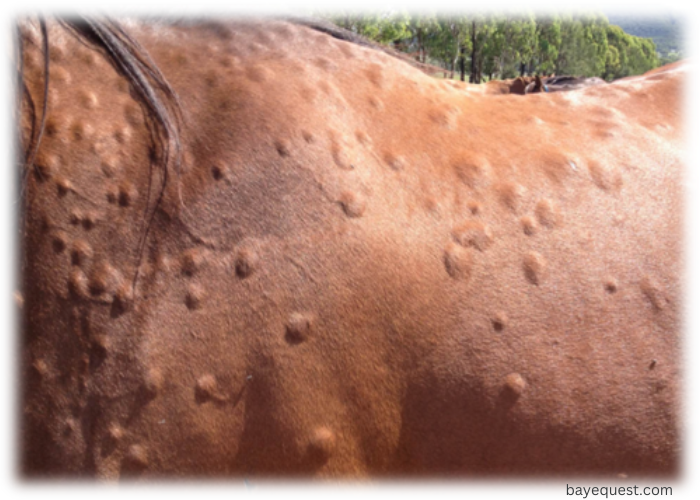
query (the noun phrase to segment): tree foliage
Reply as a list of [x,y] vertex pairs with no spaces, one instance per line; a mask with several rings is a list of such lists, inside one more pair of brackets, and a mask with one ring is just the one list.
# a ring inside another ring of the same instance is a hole
[[683,53],[683,43],[684,25],[683,18],[677,15],[666,13],[658,13],[653,16],[647,16],[631,14],[618,14],[612,15],[608,18],[610,23],[619,26],[627,33],[640,37],[653,39],[657,50],[662,58],[675,58],[680,57]]
[[402,11],[376,14],[337,13],[327,17],[336,24],[380,43],[389,44],[400,50],[410,53],[419,61],[439,66],[453,78],[458,74],[463,81],[468,77],[470,82],[479,83],[485,80],[514,78],[519,75],[546,74],[554,73],[581,76],[598,76],[608,80],[643,73],[669,60],[660,58],[651,39],[636,37],[609,23],[603,14],[587,14],[583,15],[557,14],[539,18],[530,13],[504,13],[438,16],[434,14],[411,15]]

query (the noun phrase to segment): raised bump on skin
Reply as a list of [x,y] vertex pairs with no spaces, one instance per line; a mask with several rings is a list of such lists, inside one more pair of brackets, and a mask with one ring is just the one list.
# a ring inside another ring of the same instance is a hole
[[491,323],[493,330],[500,333],[505,329],[508,324],[508,316],[504,313],[500,312],[492,316]]
[[306,143],[310,144],[314,142],[315,138],[313,134],[310,131],[304,130],[302,132],[302,137]]
[[113,297],[113,313],[119,315],[129,311],[133,303],[133,290],[131,284],[127,282],[123,282],[117,289]]
[[120,425],[116,423],[112,423],[109,427],[107,433],[108,437],[115,443],[119,442],[123,439],[125,434],[124,429]]
[[312,432],[309,440],[308,451],[311,458],[320,462],[325,462],[330,459],[335,451],[336,445],[336,437],[334,432],[327,427],[319,427]]
[[40,181],[45,181],[53,177],[59,171],[59,161],[57,156],[48,154],[46,155],[40,155],[36,160],[34,166],[34,171],[36,178]]
[[62,46],[58,45],[52,45],[49,50],[49,58],[51,62],[58,63],[64,60],[65,56],[65,50]]
[[374,63],[365,71],[369,81],[378,88],[381,89],[385,86],[385,80],[383,70],[379,64]]
[[525,257],[523,261],[523,270],[526,278],[532,285],[540,285],[543,279],[546,266],[546,262],[543,256],[537,252],[530,252]]
[[140,467],[144,467],[148,466],[148,453],[146,452],[146,448],[138,444],[132,444],[129,448],[126,454],[126,459],[134,465]]
[[522,185],[512,182],[508,182],[498,186],[499,197],[504,206],[511,210],[512,212],[516,213],[521,209],[527,190]]
[[329,59],[322,57],[318,57],[313,60],[313,64],[319,68],[325,71],[333,71],[337,69],[337,65]]
[[616,293],[619,287],[618,281],[614,278],[610,277],[606,279],[604,283],[604,287],[606,292],[612,294]]
[[200,248],[193,248],[184,252],[181,260],[182,272],[188,276],[192,276],[198,272],[204,264],[205,262],[206,255],[204,250]]
[[57,137],[61,133],[68,129],[68,121],[64,118],[55,117],[51,117],[46,120],[46,127],[44,130],[47,137]]
[[252,81],[258,83],[263,83],[269,80],[273,79],[273,75],[272,71],[262,66],[256,64],[247,67],[245,73],[246,77]]
[[661,291],[656,283],[649,278],[649,276],[645,276],[639,283],[639,287],[641,288],[642,292],[649,302],[654,310],[654,312],[660,312],[664,307],[663,299]]
[[464,247],[472,247],[480,251],[488,249],[494,240],[492,230],[486,225],[479,221],[468,221],[457,226],[452,231],[453,240]]
[[524,234],[528,236],[531,236],[537,233],[537,225],[534,218],[529,216],[525,216],[520,219],[522,229]]
[[535,208],[535,214],[541,226],[551,229],[557,225],[558,221],[558,214],[553,202],[549,199],[542,199],[537,204]]
[[59,230],[54,233],[52,237],[52,248],[55,253],[62,253],[66,249],[68,242],[68,233]]
[[108,156],[101,159],[101,164],[100,166],[103,173],[106,177],[110,178],[114,177],[119,168],[119,161],[117,157],[113,156]]
[[73,186],[71,182],[67,179],[63,177],[57,177],[56,182],[57,192],[59,197],[65,197],[69,192],[73,191]]
[[286,157],[290,156],[291,146],[288,140],[284,139],[277,139],[274,144],[276,150],[281,157]]
[[69,215],[69,220],[70,224],[75,225],[79,225],[83,219],[83,215],[82,211],[78,210],[72,210]]
[[35,374],[40,378],[44,378],[48,375],[49,369],[47,363],[43,359],[39,358],[34,361],[31,366]]
[[235,265],[236,273],[240,278],[245,278],[251,275],[257,267],[259,262],[259,258],[256,252],[250,248],[242,248],[237,251],[235,259]]
[[113,136],[118,143],[123,145],[127,143],[132,136],[132,129],[127,126],[122,126],[115,129],[113,133]]
[[185,298],[185,302],[188,309],[192,310],[196,310],[202,308],[202,303],[205,297],[206,293],[204,289],[201,285],[195,284],[190,284],[188,286]]
[[215,163],[211,168],[211,173],[214,180],[219,181],[228,178],[228,169],[225,164],[219,163]]
[[335,137],[331,139],[331,154],[337,166],[345,170],[353,170],[355,166],[348,152],[349,148],[345,139]]
[[139,106],[134,103],[127,103],[124,108],[124,116],[126,120],[130,125],[135,126],[139,126],[143,121],[143,112]]
[[349,43],[339,43],[337,46],[340,51],[344,56],[347,59],[352,59],[356,57],[354,52]]
[[102,356],[106,356],[110,348],[110,341],[108,336],[103,333],[95,334],[91,340],[91,346],[94,352],[99,354]]
[[50,79],[58,83],[66,85],[70,83],[72,78],[69,72],[64,68],[59,66],[55,66],[54,68],[50,70]]
[[542,158],[538,165],[544,174],[548,179],[556,184],[561,185],[575,172],[579,170],[578,164],[573,160],[565,156],[559,155],[554,156],[549,156]]
[[77,429],[78,425],[75,419],[71,417],[69,417],[65,419],[64,424],[64,430],[63,432],[64,436],[68,436],[72,435],[75,431]]
[[368,100],[370,106],[378,111],[383,111],[385,107],[383,101],[375,96],[371,96]]
[[457,107],[438,107],[429,112],[429,117],[432,122],[448,130],[454,130],[458,124],[458,118],[462,112]]
[[368,146],[372,142],[370,138],[364,131],[360,130],[356,130],[355,132],[355,136],[358,142],[364,146]]
[[147,395],[152,398],[158,395],[161,391],[163,387],[164,383],[164,377],[160,369],[154,367],[148,369],[144,375],[143,384],[143,388]]
[[92,248],[89,243],[83,240],[75,240],[72,245],[71,254],[71,264],[73,265],[82,267],[92,258],[94,253]]
[[119,185],[118,192],[118,199],[119,205],[123,207],[127,207],[131,205],[136,199],[138,195],[138,192],[134,184],[128,181],[124,181]]
[[94,133],[93,127],[89,124],[83,121],[75,121],[71,127],[71,138],[75,141],[81,141],[86,140],[91,137]]
[[80,102],[83,107],[87,109],[93,109],[97,107],[98,101],[97,97],[94,92],[86,91],[82,91],[79,96]]
[[604,166],[596,161],[588,161],[588,168],[594,183],[597,187],[604,191],[618,191],[622,185],[622,178],[619,173],[613,170],[612,168]]
[[116,204],[118,200],[119,196],[119,191],[117,186],[110,186],[107,191],[106,196],[108,203],[112,204]]
[[10,301],[14,307],[15,307],[20,310],[24,309],[24,295],[18,290],[14,290],[10,295]]
[[285,329],[285,338],[288,343],[293,344],[298,344],[308,340],[312,330],[313,324],[313,318],[310,314],[296,312],[291,314],[287,321]]
[[206,399],[214,398],[217,393],[217,382],[215,377],[211,374],[205,374],[198,378],[195,385],[195,392],[197,396],[201,398]]
[[527,385],[525,381],[522,376],[518,373],[511,373],[505,377],[504,383],[504,387],[515,397],[520,397],[523,393]]
[[384,160],[391,169],[395,171],[400,171],[404,169],[406,165],[406,160],[401,156],[397,155],[392,152],[385,152],[384,156]]
[[89,289],[92,295],[99,295],[104,293],[113,294],[122,283],[123,279],[121,273],[110,264],[107,262],[103,261],[97,263],[90,272],[89,281]]
[[88,279],[84,272],[80,268],[75,268],[70,274],[68,282],[68,289],[70,294],[75,297],[80,298],[86,298],[89,296],[89,292]]
[[452,242],[450,242],[444,251],[443,256],[443,264],[448,275],[455,279],[466,281],[471,277],[473,264],[473,257],[471,251],[463,247]]
[[480,203],[476,201],[472,200],[472,201],[468,202],[467,207],[472,215],[480,215],[483,210],[483,205]]
[[366,204],[362,198],[353,192],[349,191],[345,191],[340,195],[339,202],[344,212],[348,217],[355,218],[360,217],[363,215],[366,208]]
[[91,230],[95,225],[99,217],[95,212],[89,211],[84,213],[83,212],[80,222],[84,230]]
[[485,183],[488,177],[488,165],[484,160],[465,157],[453,160],[452,166],[456,175],[461,182],[467,186],[473,189]]

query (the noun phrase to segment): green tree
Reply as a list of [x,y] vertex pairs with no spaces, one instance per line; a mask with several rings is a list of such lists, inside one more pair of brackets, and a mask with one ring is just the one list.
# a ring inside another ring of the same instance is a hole
[[562,25],[562,44],[556,62],[555,69],[557,74],[568,74],[580,76],[598,76],[604,73],[605,69],[606,55],[608,48],[607,38],[605,32],[607,21],[603,16],[589,15],[587,16],[570,17],[563,20]]
[[606,76],[606,80],[610,80],[624,76],[627,76],[626,72],[628,67],[628,57],[627,36],[622,29],[617,26],[608,26],[607,30],[607,34],[609,50],[614,51],[614,65],[605,68],[609,72]]
[[649,38],[637,38],[640,40],[645,58],[645,72],[655,68],[660,65],[660,59],[659,54],[657,50],[655,42]]
[[454,78],[457,69],[463,82],[468,72],[470,82],[479,83],[485,78],[512,78],[520,74],[548,74],[553,72],[578,76],[600,76],[608,80],[646,72],[662,63],[652,40],[631,36],[618,27],[611,25],[603,14],[557,14],[537,18],[531,13],[508,13],[437,16],[433,14],[418,16],[401,12],[363,13],[339,12],[329,18],[340,26],[380,43],[389,44],[407,52],[416,52],[419,61],[441,66]]
[[612,80],[614,76],[620,72],[621,64],[619,51],[615,45],[608,44],[605,60],[605,68],[602,77],[606,80]]
[[504,59],[509,48],[506,39],[507,32],[503,28],[508,25],[495,16],[492,20],[490,33],[484,44],[482,51],[483,57],[483,71],[489,80],[493,79],[496,74],[501,74]]
[[528,70],[521,70],[521,74],[527,72],[531,74],[536,72],[545,74],[554,72],[562,41],[562,23],[558,16],[541,18],[536,24],[536,45],[528,65]]
[[513,78],[518,76],[522,62],[531,60],[536,43],[536,24],[533,14],[526,15],[497,15],[493,20],[493,29],[490,37],[484,49],[487,62],[485,66],[485,70],[490,79],[497,78]]
[[393,14],[386,14],[379,19],[379,37],[375,39],[381,43],[387,43],[392,42],[396,43],[402,41],[411,37],[411,32],[409,28],[411,17],[405,13],[397,13]]
[[468,19],[464,16],[455,15],[443,18],[440,22],[442,26],[443,35],[440,39],[444,45],[444,53],[447,58],[448,63],[451,74],[450,78],[454,78],[454,73],[459,67],[461,80],[464,81],[465,77],[466,61],[466,53],[471,47],[471,43],[468,37]]
[[485,61],[488,66],[493,66],[494,51],[491,47],[492,40],[496,31],[496,23],[493,16],[473,16],[471,20],[471,54],[470,75],[469,79],[470,83],[481,83],[485,66]]
[[624,77],[637,74],[641,74],[659,65],[659,60],[654,43],[651,39],[643,39],[629,35],[620,28],[616,26],[608,25],[607,30],[608,46],[614,48],[617,53],[617,61],[612,58],[612,62],[617,62],[617,64],[606,64],[604,72],[604,77],[608,80]]
[[606,34],[606,30],[608,23],[607,18],[603,15],[593,16],[587,27],[587,38],[594,47],[595,61],[594,66],[589,76],[600,76],[605,72],[606,60],[609,47]]
[[420,16],[411,16],[406,25],[406,29],[410,34],[415,43],[416,48],[418,52],[419,61],[423,63],[427,62],[429,41],[440,28],[437,20],[434,14]]

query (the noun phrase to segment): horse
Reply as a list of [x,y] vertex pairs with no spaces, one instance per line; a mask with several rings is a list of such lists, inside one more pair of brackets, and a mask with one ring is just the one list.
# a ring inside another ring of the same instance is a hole
[[159,20],[78,18],[50,20],[21,19],[18,24],[21,278],[16,298],[21,327],[20,468],[23,477],[160,478],[284,477],[345,478],[648,476],[675,478],[680,467],[680,386],[683,218],[681,94],[687,72],[685,63],[616,82],[546,95],[499,95],[431,77],[396,57],[291,19]]
[[569,91],[608,83],[600,77],[580,77],[561,75],[557,76],[541,77],[539,74],[534,76],[523,76],[508,80],[494,80],[490,81],[484,86],[484,90],[488,93],[493,94],[510,94],[525,95],[535,93]]
[[607,84],[604,79],[597,77],[584,77],[566,76],[562,75],[543,78],[537,75],[534,84],[531,88],[526,89],[526,93],[531,92],[554,92],[574,90],[591,86]]

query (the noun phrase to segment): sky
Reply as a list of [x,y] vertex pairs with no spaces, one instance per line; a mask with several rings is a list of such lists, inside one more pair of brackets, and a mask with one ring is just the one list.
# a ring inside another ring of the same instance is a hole
[[692,5],[687,2],[658,2],[671,7],[675,9],[688,9],[692,7]]

